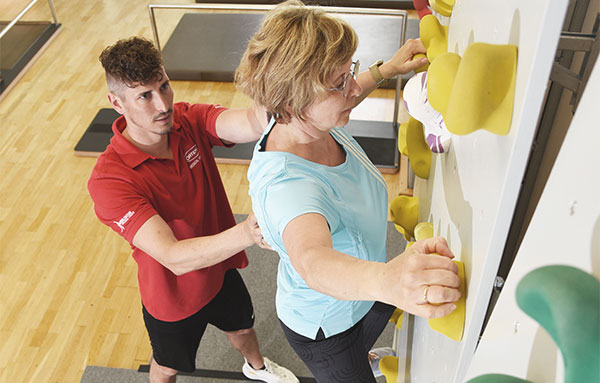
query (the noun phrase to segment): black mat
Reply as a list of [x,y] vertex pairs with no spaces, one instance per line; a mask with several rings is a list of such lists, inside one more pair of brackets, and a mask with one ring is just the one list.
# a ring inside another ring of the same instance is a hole
[[[0,95],[11,85],[27,65],[33,58],[59,29],[61,25],[48,22],[19,22],[12,27],[0,40]],[[0,22],[0,31],[4,29],[8,24],[8,22]]]
[[[249,40],[261,23],[264,15],[260,13],[186,13],[181,18],[168,41],[164,44],[163,53],[166,72],[172,80],[195,81],[233,81],[233,76]],[[346,20],[354,27],[359,37],[359,44],[355,58],[359,59],[364,69],[377,60],[391,58],[403,43],[400,38],[403,26],[400,17],[388,15],[355,15],[337,14],[335,15]],[[406,38],[418,37],[418,20],[408,19],[406,25]],[[394,89],[397,81],[393,80],[385,86]],[[403,76],[405,80],[411,77]]]
[[111,108],[106,108],[100,110],[96,115],[75,147],[75,154],[82,156],[98,156],[106,149],[113,135],[112,130],[112,123],[121,115]]
[[[242,372],[232,371],[225,371],[205,369],[196,369],[195,371],[190,373],[182,372],[178,373],[177,376],[182,376],[204,378],[221,380],[222,379],[226,379],[229,381],[249,381],[246,377]],[[315,379],[311,377],[305,377],[297,376],[298,380],[302,383],[316,383]],[[140,365],[137,371],[143,373],[149,373],[150,369],[150,365]]]
[[[314,4],[324,6],[349,7],[374,8],[395,9],[414,9],[414,5],[412,0],[304,0],[304,3],[311,5]],[[240,4],[277,4],[282,2],[284,0],[220,0],[219,3]],[[196,0],[196,3],[215,3],[215,0]]]
[[[346,128],[355,138],[363,148],[373,163],[384,172],[395,171],[398,166],[399,156],[396,144],[396,134],[391,122],[365,121],[351,120]],[[80,156],[97,156],[105,150],[109,143],[112,136],[112,123],[120,115],[112,109],[108,108],[99,111],[75,147],[75,153]],[[213,153],[218,162],[249,164],[255,143],[237,144],[233,148],[213,147]]]

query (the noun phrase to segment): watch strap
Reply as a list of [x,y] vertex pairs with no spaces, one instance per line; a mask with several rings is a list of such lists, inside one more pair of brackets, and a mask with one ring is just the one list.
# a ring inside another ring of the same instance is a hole
[[389,82],[389,79],[385,79],[382,75],[379,69],[379,65],[380,67],[383,63],[383,60],[379,60],[371,65],[370,67],[369,65],[369,70],[376,83],[377,87],[383,86]]

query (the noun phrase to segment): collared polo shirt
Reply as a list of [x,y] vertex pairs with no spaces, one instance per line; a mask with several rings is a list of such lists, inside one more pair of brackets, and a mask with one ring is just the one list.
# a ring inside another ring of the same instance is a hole
[[245,252],[241,252],[218,264],[177,276],[143,251],[133,246],[132,241],[139,228],[153,215],[158,214],[170,227],[178,240],[217,234],[235,225],[235,221],[211,150],[213,145],[224,145],[216,133],[216,119],[225,108],[211,105],[176,103],[174,107],[174,126],[169,135],[169,142],[174,159],[155,158],[138,149],[123,137],[122,133],[126,126],[126,119],[122,116],[113,123],[113,136],[105,152],[99,157],[88,182],[89,192],[94,202],[95,212],[99,219],[128,241],[133,249],[133,257],[138,265],[138,280],[142,301],[148,312],[157,319],[165,321],[177,321],[190,316],[206,305],[221,288],[225,271],[231,268],[244,268],[248,262]]

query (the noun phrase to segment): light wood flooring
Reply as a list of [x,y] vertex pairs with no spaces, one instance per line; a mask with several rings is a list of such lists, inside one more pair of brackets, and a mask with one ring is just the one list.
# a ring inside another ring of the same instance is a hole
[[[121,38],[137,34],[152,39],[146,1],[99,0],[89,1],[54,0],[62,30],[39,58],[0,103],[0,382],[79,382],[86,365],[94,365],[134,369],[148,362],[151,352],[143,324],[136,275],[136,266],[126,242],[97,220],[85,185],[96,158],[75,157],[73,148],[99,109],[108,107],[103,72],[97,58],[103,48]],[[250,101],[228,83],[194,82],[173,82],[176,100],[217,103],[230,107],[246,107]],[[234,213],[250,212],[245,165],[219,165]],[[392,91],[377,91],[356,111],[355,118],[391,119],[393,100]],[[12,20],[27,4],[28,0],[1,0],[0,5],[0,20]],[[175,24],[179,14],[165,11],[158,18],[163,43]],[[50,20],[47,1],[39,1],[24,20]],[[402,174],[385,175],[391,197],[398,194],[404,183]]]

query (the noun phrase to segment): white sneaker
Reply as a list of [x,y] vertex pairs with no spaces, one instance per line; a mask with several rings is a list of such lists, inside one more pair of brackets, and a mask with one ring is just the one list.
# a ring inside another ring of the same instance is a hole
[[269,383],[299,383],[299,381],[293,373],[289,370],[264,357],[265,369],[256,370],[245,360],[242,370],[243,374],[249,379],[253,380],[257,380]]
[[384,347],[378,348],[369,351],[369,360],[371,364],[371,367],[374,377],[379,377],[383,375],[379,367],[379,363],[382,357],[392,355],[390,356],[395,356],[395,352],[392,348],[388,347]]

